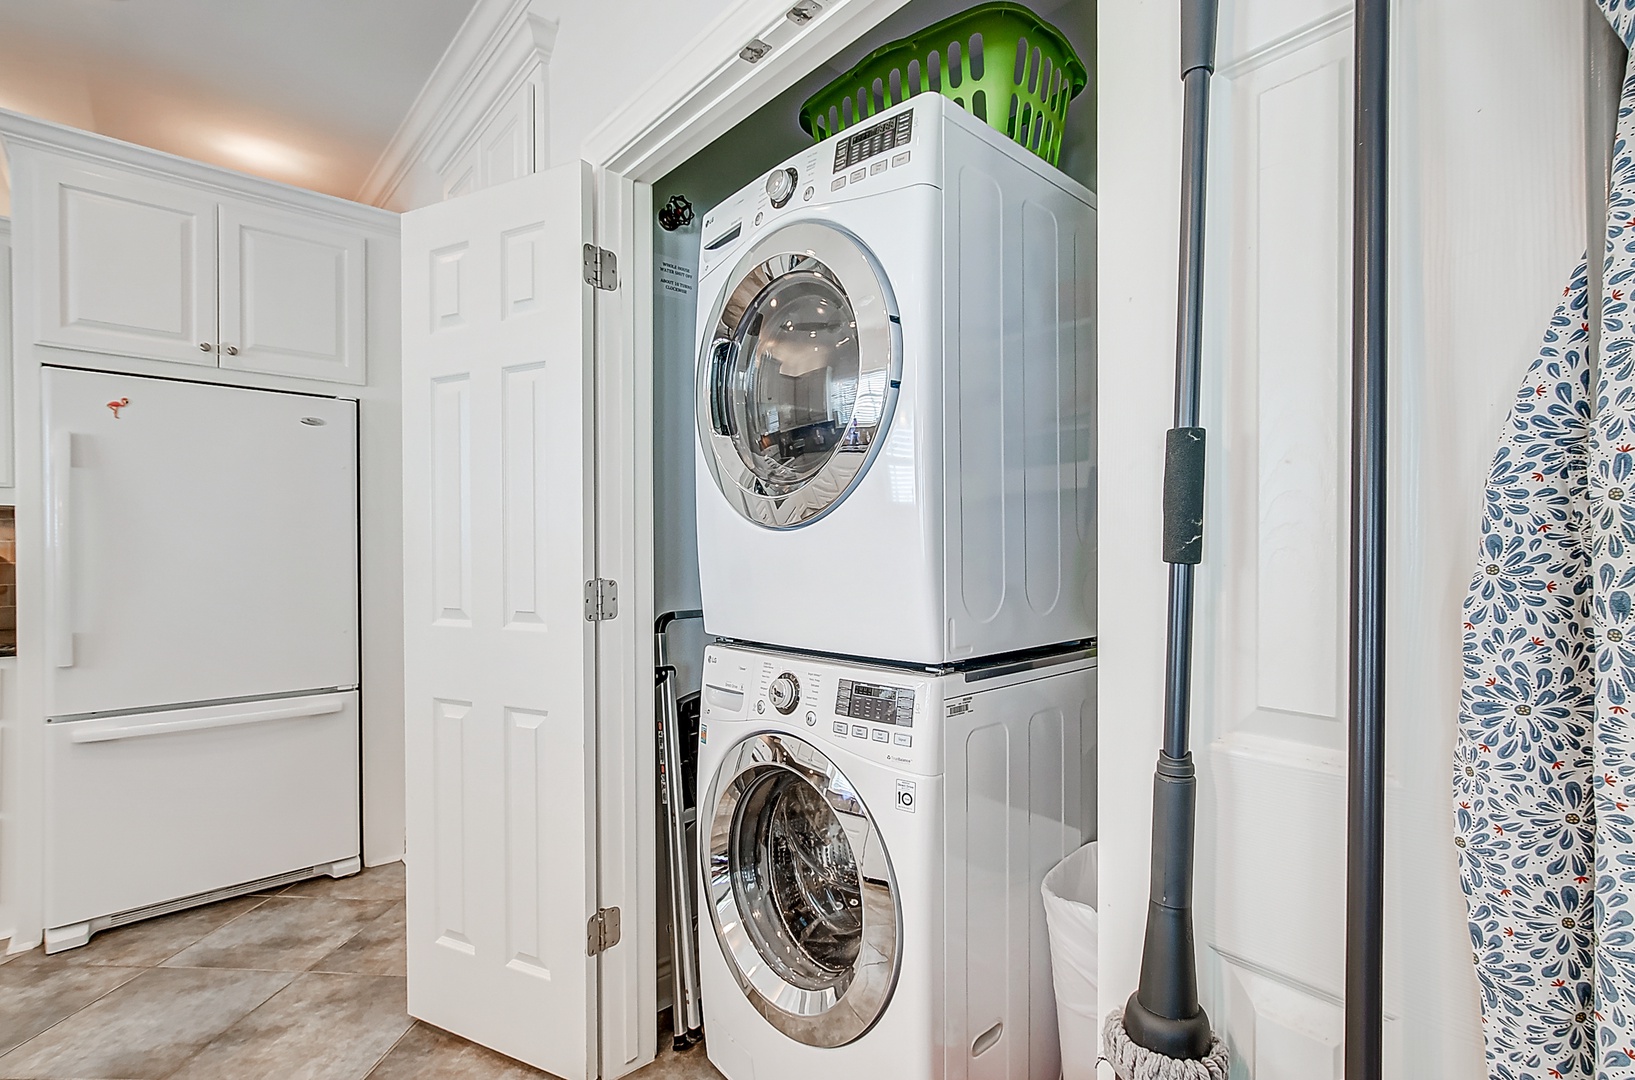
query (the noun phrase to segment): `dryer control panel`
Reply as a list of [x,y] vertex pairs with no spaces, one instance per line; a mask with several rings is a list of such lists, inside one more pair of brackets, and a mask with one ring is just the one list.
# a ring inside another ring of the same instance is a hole
[[827,217],[831,205],[922,184],[941,187],[941,132],[946,116],[956,123],[987,126],[938,93],[920,94],[850,126],[756,178],[705,213],[701,221],[699,278],[701,282],[715,267],[734,261],[747,242],[789,220],[805,217]]

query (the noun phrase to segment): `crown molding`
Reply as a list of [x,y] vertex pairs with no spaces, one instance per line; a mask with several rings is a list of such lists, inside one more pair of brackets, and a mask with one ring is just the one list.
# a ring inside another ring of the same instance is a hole
[[450,163],[535,68],[548,64],[555,42],[559,23],[541,12],[539,0],[478,0],[359,190],[358,201],[378,206],[388,203],[416,165],[424,162],[439,170]]
[[180,181],[224,195],[249,199],[286,208],[297,207],[308,212],[396,234],[399,216],[389,211],[186,158],[6,110],[0,109],[0,143],[8,148],[30,149],[72,158],[88,163],[144,173],[169,182]]

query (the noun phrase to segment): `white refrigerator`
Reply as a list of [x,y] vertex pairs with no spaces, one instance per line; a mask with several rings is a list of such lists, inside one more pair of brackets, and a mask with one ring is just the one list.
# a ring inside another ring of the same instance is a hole
[[48,952],[82,943],[96,930],[277,879],[348,869],[360,852],[357,414],[355,401],[60,368],[44,371],[47,572],[45,917]]

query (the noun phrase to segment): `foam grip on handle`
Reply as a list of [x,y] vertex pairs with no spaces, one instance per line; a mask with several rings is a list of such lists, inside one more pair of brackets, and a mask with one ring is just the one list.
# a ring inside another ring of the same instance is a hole
[[1195,565],[1202,562],[1205,452],[1205,431],[1202,427],[1173,428],[1167,432],[1164,483],[1163,559],[1166,563]]

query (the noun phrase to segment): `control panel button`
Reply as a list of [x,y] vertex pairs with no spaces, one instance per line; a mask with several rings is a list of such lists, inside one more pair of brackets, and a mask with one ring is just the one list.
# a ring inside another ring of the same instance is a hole
[[881,160],[873,163],[870,167],[871,174],[878,174],[885,171],[888,166],[886,161]]
[[894,735],[895,745],[903,747],[912,747],[912,736],[907,733],[899,732]]
[[885,729],[875,729],[872,734],[873,741],[883,743],[889,742],[891,737],[891,732]]
[[866,169],[855,169],[850,175],[850,179],[852,183],[855,183],[862,180],[866,177],[867,173]]
[[838,191],[846,185],[847,181],[847,177],[843,175],[834,179],[831,184],[831,191]]
[[756,710],[757,714],[765,715],[766,710],[766,700],[757,701]]
[[832,725],[832,731],[837,735],[844,737],[848,735],[849,731],[849,727],[844,721],[835,721]]
[[815,188],[809,184],[804,190],[802,195],[803,201],[810,201],[813,197]]
[[854,737],[866,740],[869,738],[869,729],[864,725],[852,725],[851,732]]
[[911,155],[910,150],[894,155],[891,163],[893,167],[901,166],[906,164],[910,161]]
[[806,715],[806,722],[808,726],[815,726],[817,719],[816,713],[813,711],[809,711]]

